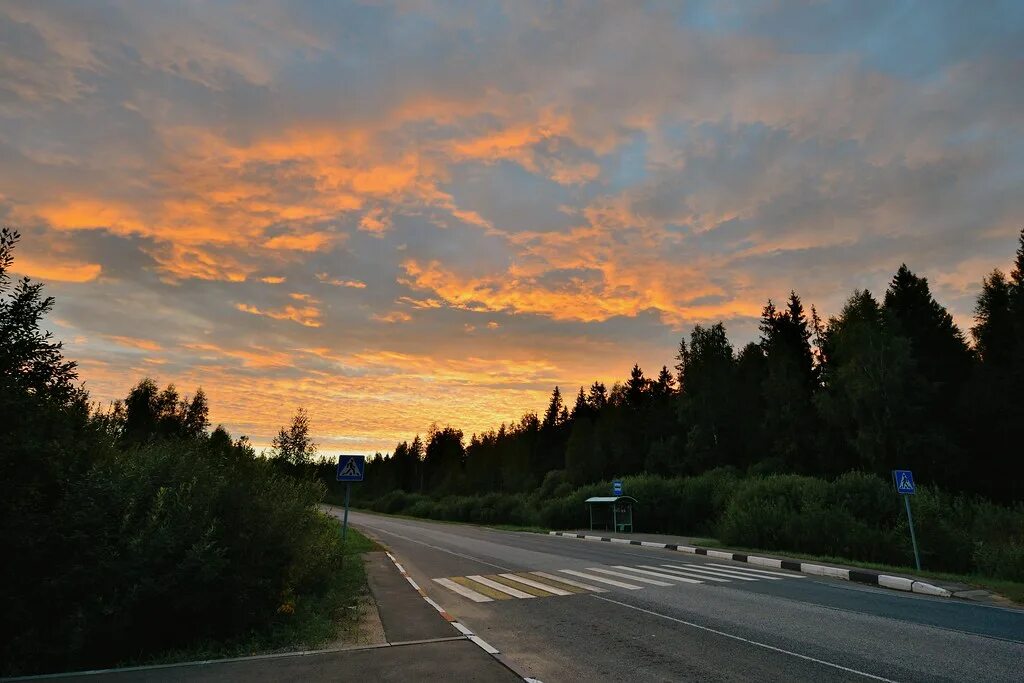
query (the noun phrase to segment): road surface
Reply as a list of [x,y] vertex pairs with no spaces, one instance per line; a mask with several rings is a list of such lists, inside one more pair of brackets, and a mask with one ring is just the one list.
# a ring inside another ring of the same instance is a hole
[[1024,611],[898,592],[780,570],[765,570],[738,563],[663,550],[351,512],[350,523],[384,543],[431,598],[493,646],[524,675],[548,682],[580,680],[762,680],[1020,681],[1024,664]]

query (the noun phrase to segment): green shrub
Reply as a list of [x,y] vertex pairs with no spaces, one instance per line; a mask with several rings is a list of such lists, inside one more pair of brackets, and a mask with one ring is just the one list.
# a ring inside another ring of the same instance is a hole
[[226,641],[271,628],[280,618],[278,607],[298,596],[325,590],[341,558],[340,540],[332,523],[316,509],[324,490],[318,481],[288,477],[269,462],[211,452],[202,441],[163,441],[125,452],[114,452],[88,470],[54,503],[52,536],[45,540],[55,561],[20,590],[16,599],[32,606],[9,647],[24,667],[43,667],[49,670],[105,665],[203,642]]

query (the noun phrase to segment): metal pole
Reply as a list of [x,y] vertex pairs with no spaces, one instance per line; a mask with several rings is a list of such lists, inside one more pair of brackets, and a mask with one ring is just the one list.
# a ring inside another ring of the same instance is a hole
[[903,494],[906,509],[915,558],[916,567],[918,571],[921,571],[921,565],[913,522],[909,500],[909,496]]
[[347,523],[349,511],[350,497],[351,483],[346,481],[345,507],[343,523],[343,531],[342,535],[343,547],[344,548],[347,532]]

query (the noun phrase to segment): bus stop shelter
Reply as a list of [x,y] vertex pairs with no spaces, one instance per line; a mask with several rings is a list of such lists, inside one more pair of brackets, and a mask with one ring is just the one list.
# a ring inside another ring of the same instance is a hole
[[595,497],[588,498],[585,502],[588,507],[590,519],[590,529],[595,530],[595,521],[601,524],[606,530],[610,521],[612,530],[618,532],[633,532],[632,506],[637,500],[629,496],[623,496]]

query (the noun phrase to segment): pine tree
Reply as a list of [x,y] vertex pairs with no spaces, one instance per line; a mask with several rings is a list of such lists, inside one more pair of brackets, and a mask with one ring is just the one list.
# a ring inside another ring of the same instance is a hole
[[680,363],[681,369],[682,419],[689,427],[686,450],[691,471],[702,471],[718,465],[731,464],[737,455],[736,441],[743,438],[734,428],[739,407],[734,403],[735,369],[733,351],[722,322],[707,328],[698,325],[693,328],[688,349],[681,343]]
[[667,366],[663,366],[651,388],[654,396],[658,398],[664,398],[672,395],[675,391],[675,379],[672,375]]
[[588,414],[590,409],[583,387],[581,386],[578,392],[573,409],[569,417],[570,420],[575,420],[580,417]]
[[764,433],[770,438],[771,452],[779,461],[780,468],[812,472],[816,466],[815,436],[818,432],[813,401],[818,384],[814,360],[809,341],[812,336],[801,300],[795,292],[791,292],[785,311],[779,313],[771,301],[765,306],[761,324],[762,334],[761,345],[766,361],[766,372],[763,382],[764,406]]
[[951,315],[932,296],[927,279],[913,274],[904,263],[894,276],[885,297],[884,308],[892,314],[898,333],[906,337],[911,343],[916,364],[927,380],[935,385],[938,391],[954,396],[969,373],[971,365],[971,354],[961,331],[954,322]]
[[551,430],[558,426],[561,422],[561,413],[564,407],[560,391],[558,385],[553,390],[549,404],[544,416],[542,424],[542,429]]
[[630,377],[625,384],[625,399],[628,406],[634,409],[640,409],[645,405],[649,394],[649,381],[644,375],[639,365],[635,363],[631,371]]
[[974,311],[976,324],[970,330],[975,340],[976,348],[981,360],[986,366],[1000,368],[1006,370],[1010,368],[1014,357],[1015,341],[1014,327],[1010,305],[1011,286],[1002,272],[998,268],[983,280],[983,287]]
[[594,412],[600,412],[608,403],[608,396],[606,388],[603,383],[595,381],[590,387],[588,395],[588,404]]

